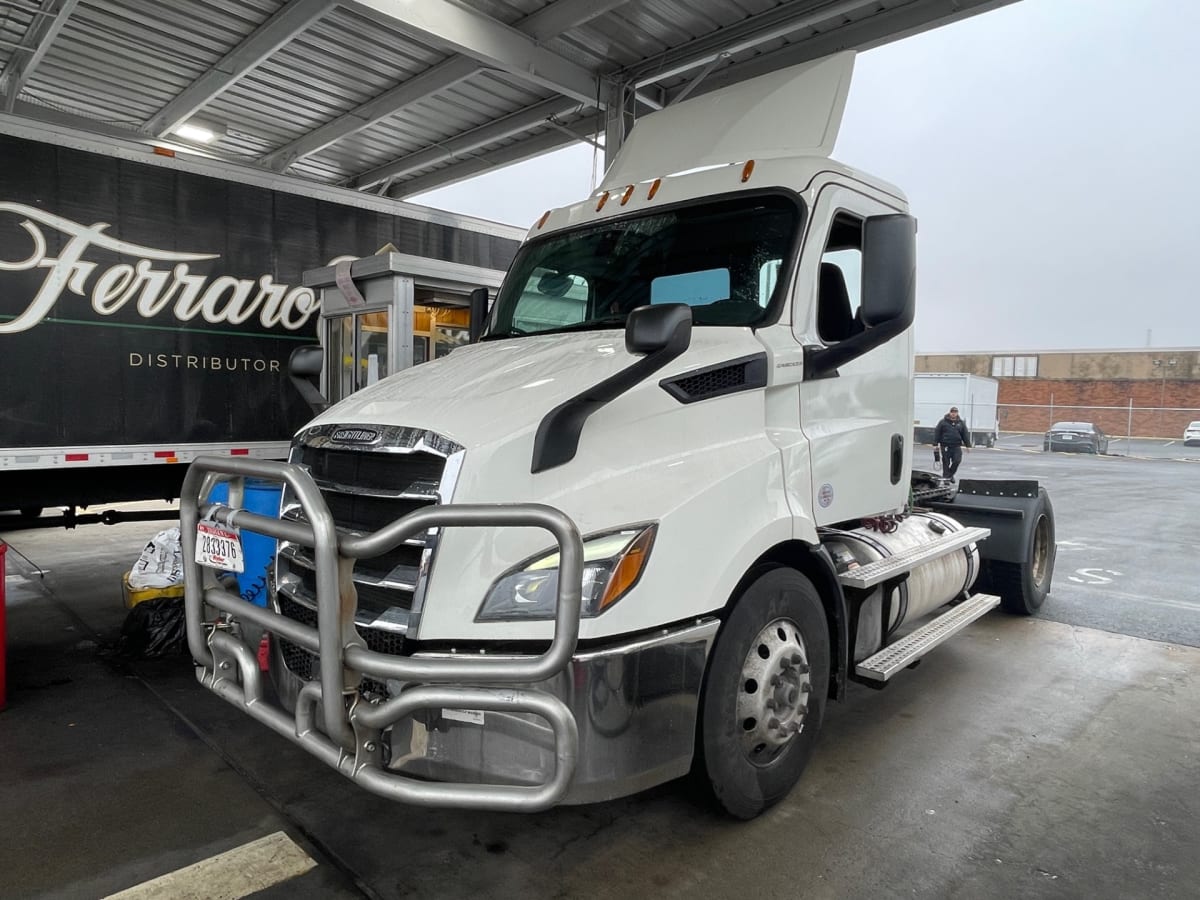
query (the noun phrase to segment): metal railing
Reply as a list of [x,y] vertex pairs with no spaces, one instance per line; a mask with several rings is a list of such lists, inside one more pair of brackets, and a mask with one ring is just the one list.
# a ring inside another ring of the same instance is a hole
[[[517,685],[549,679],[567,668],[577,645],[581,604],[583,549],[578,529],[563,512],[544,505],[446,505],[417,510],[368,535],[339,535],[322,494],[304,467],[260,460],[199,457],[192,463],[181,492],[180,516],[185,576],[185,608],[188,642],[202,684],[376,794],[406,803],[480,809],[532,811],[549,807],[566,795],[578,753],[578,726],[568,707],[555,696],[533,689],[489,687],[476,685]],[[355,560],[386,553],[413,535],[443,527],[535,527],[551,532],[559,548],[560,562],[553,638],[543,654],[517,657],[417,658],[396,656],[368,650],[354,626],[356,594],[351,574]],[[416,710],[442,707],[540,715],[550,724],[555,740],[555,773],[538,786],[425,782],[390,772],[383,765],[381,733]],[[195,562],[196,527],[202,518],[310,547],[316,566],[317,629],[250,603],[217,585],[210,571]],[[255,653],[238,638],[205,622],[205,605],[244,622],[250,622],[319,656],[319,677],[301,688],[294,716],[268,702]],[[304,509],[308,523],[272,518],[204,500],[213,481],[251,477],[284,483]],[[384,702],[368,702],[356,689],[363,677],[415,683]]]
[[1003,403],[998,406],[998,419],[1001,433],[1043,433],[1059,422],[1089,422],[1098,426],[1107,434],[1115,438],[1145,438],[1180,440],[1184,431],[1191,422],[1200,420],[1200,408],[1147,405],[1129,398],[1122,404],[1069,404],[1055,403],[1052,396],[1049,403]]

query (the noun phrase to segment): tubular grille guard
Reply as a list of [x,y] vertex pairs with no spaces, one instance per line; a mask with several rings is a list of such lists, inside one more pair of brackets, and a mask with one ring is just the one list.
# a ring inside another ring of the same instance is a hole
[[[319,488],[302,466],[261,460],[200,457],[192,463],[181,490],[180,514],[188,643],[202,684],[374,793],[416,805],[532,811],[549,807],[565,794],[574,772],[578,746],[577,724],[566,705],[548,693],[500,686],[546,680],[565,670],[577,646],[581,601],[583,546],[576,525],[561,511],[542,505],[446,505],[425,508],[402,517],[371,534],[339,536]],[[356,596],[351,574],[354,560],[387,552],[404,540],[432,527],[539,527],[553,534],[561,555],[553,640],[542,655],[517,658],[416,659],[392,656],[366,649],[354,626]],[[429,783],[391,773],[382,768],[380,732],[416,709],[438,707],[533,713],[547,719],[555,734],[556,768],[553,778],[539,786]],[[315,629],[250,603],[219,587],[205,586],[203,567],[194,561],[197,523],[203,517],[311,548],[316,567],[317,625]],[[279,635],[319,656],[319,678],[303,688],[294,717],[266,702],[255,655],[235,637],[203,627],[205,604]],[[307,515],[308,523],[286,521],[202,501],[214,479],[260,478],[286,484]],[[363,677],[419,683],[383,705],[366,704],[353,690]]]

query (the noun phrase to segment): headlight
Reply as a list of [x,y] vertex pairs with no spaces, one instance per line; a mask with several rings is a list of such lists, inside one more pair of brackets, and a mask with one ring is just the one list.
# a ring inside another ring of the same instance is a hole
[[[653,544],[657,525],[631,527],[586,538],[583,543],[584,554],[581,613],[583,617],[594,617],[612,606],[636,584],[643,570]],[[555,613],[558,590],[559,553],[555,551],[525,563],[501,577],[493,584],[477,616],[476,621],[552,619]]]

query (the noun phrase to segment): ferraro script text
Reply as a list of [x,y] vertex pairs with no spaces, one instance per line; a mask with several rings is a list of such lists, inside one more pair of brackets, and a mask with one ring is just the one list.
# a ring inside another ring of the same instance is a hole
[[[265,329],[280,325],[292,331],[300,329],[316,311],[318,302],[312,289],[277,284],[269,274],[250,280],[224,275],[213,279],[190,272],[190,263],[219,258],[219,254],[171,252],[124,242],[104,233],[110,224],[101,222],[87,226],[27,205],[0,201],[0,215],[11,214],[24,217],[20,224],[32,240],[31,254],[20,260],[0,260],[0,271],[47,270],[39,288],[13,320],[0,323],[0,334],[26,331],[43,321],[66,291],[88,301],[98,315],[110,316],[131,303],[142,318],[153,319],[169,312],[178,322],[188,322],[198,317],[209,323],[239,325],[255,316]],[[91,248],[98,248],[136,259],[103,268],[84,259]],[[49,256],[44,229],[54,229],[68,237],[57,258]]]

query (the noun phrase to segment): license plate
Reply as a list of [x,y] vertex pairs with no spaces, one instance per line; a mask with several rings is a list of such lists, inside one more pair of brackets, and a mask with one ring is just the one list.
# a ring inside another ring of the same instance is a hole
[[239,532],[236,528],[224,526],[208,521],[200,521],[197,527],[196,562],[207,567],[239,573],[244,572],[244,556]]
[[1059,439],[1066,441],[1070,441],[1074,440],[1074,435],[1068,435],[1061,435]]

